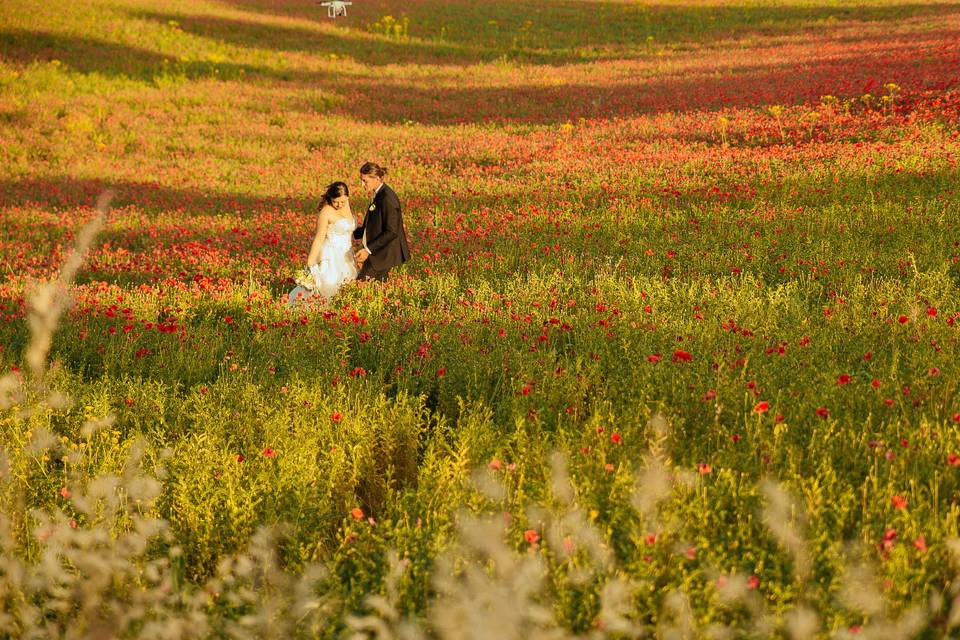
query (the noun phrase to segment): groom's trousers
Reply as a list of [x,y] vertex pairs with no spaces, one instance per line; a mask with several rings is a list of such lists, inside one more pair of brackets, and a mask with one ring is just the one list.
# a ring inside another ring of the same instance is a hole
[[357,280],[376,280],[382,282],[386,281],[389,273],[389,268],[382,271],[375,269],[368,259],[363,264],[357,276]]

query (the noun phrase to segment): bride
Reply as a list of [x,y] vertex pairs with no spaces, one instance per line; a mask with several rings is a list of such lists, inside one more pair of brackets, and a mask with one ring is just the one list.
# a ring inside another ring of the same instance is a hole
[[349,190],[346,183],[339,181],[329,185],[322,197],[316,232],[307,260],[307,267],[313,277],[315,288],[311,290],[299,285],[289,293],[287,305],[291,305],[314,296],[321,296],[329,300],[337,292],[342,284],[356,278],[357,271],[352,250],[352,235],[356,225],[349,203]]

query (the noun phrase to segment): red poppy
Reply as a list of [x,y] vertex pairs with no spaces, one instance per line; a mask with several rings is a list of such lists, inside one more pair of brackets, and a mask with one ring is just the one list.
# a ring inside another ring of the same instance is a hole
[[356,520],[361,520],[364,518],[364,514],[363,510],[359,507],[354,507],[351,511],[351,516]]
[[275,458],[277,454],[276,455],[276,451],[269,447],[265,447],[262,452],[262,456],[269,458]]
[[848,384],[851,380],[851,376],[847,374],[841,374],[837,379],[837,384],[841,386]]
[[899,495],[894,495],[891,500],[892,505],[895,509],[899,510],[906,509],[907,505],[907,499]]
[[622,442],[622,438],[620,434],[616,432],[611,434],[610,439],[612,443],[617,444],[621,444]]
[[825,407],[821,406],[816,409],[816,414],[818,417],[825,418],[829,416],[829,410]]
[[766,401],[759,401],[755,406],[753,410],[756,413],[761,414],[767,412],[769,408],[769,403]]
[[529,529],[524,532],[524,538],[526,542],[532,545],[537,543],[540,538],[539,534],[535,530]]
[[692,355],[687,351],[677,349],[673,354],[673,362],[688,362],[692,360]]

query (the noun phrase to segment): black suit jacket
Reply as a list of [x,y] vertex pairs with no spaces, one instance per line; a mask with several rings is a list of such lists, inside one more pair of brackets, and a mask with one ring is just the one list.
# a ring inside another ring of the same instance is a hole
[[366,231],[366,243],[371,253],[367,260],[376,271],[385,271],[410,259],[410,252],[404,228],[399,199],[393,190],[384,183],[374,197],[372,204],[368,208],[363,224],[355,229],[353,237],[358,240],[362,240]]

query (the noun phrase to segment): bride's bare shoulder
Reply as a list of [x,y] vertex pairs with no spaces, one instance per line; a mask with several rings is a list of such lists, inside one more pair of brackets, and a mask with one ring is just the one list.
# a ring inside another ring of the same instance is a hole
[[318,213],[318,221],[331,221],[336,212],[336,211],[332,206],[328,204],[324,204],[320,209]]

